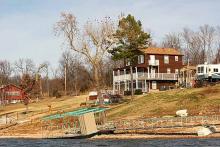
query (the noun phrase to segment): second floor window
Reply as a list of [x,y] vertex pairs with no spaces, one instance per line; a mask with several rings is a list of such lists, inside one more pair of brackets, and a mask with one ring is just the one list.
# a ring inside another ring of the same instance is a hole
[[175,56],[175,61],[178,61],[178,56]]
[[169,57],[170,56],[166,55],[164,57],[164,62],[165,64],[169,64]]
[[144,55],[139,55],[138,58],[138,64],[140,64],[144,63]]

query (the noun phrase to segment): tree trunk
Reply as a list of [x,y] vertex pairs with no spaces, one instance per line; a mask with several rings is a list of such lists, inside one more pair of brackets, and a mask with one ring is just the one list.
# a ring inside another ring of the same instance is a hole
[[65,65],[64,69],[65,67],[64,72],[65,72],[64,75],[64,91],[66,97],[67,94],[67,66],[66,68],[67,64],[65,64]]
[[77,96],[79,95],[79,91],[81,91],[77,89],[77,85],[76,80],[74,85],[75,95]]
[[97,98],[99,101],[100,106],[104,105],[103,104],[103,100],[104,101],[101,95],[100,81],[99,70],[97,65],[95,65],[93,66],[94,74],[95,86],[97,93]]
[[132,66],[130,66],[130,70],[131,84],[131,99],[133,99],[134,92],[133,87],[133,70]]

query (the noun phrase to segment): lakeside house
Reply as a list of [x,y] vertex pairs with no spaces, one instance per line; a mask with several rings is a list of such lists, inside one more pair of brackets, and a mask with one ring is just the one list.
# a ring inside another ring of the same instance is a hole
[[0,103],[1,105],[4,104],[17,103],[23,101],[26,95],[24,91],[22,90],[23,89],[17,86],[12,84],[7,84],[9,85],[4,85],[0,87]]
[[[145,49],[141,49],[142,53],[143,54],[137,55],[137,60],[136,64],[133,65],[133,78],[134,90],[139,89],[143,92],[148,92],[156,90],[163,90],[167,89],[174,88],[178,81],[178,75],[180,71],[181,68],[183,68],[183,55],[179,50],[172,48],[160,48],[150,47]],[[113,91],[117,92],[122,93],[125,91],[129,91],[131,88],[130,65],[129,61],[125,61],[124,65],[121,67],[117,68],[113,70]]]

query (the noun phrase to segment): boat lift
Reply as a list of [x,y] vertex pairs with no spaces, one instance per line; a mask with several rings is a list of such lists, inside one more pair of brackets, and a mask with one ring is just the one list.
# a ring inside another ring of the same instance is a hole
[[63,138],[70,137],[74,138],[79,137],[84,137],[92,135],[98,133],[97,125],[104,125],[106,116],[105,111],[109,109],[107,108],[93,107],[91,108],[83,108],[68,112],[51,115],[42,118],[41,125],[42,134],[42,138]]

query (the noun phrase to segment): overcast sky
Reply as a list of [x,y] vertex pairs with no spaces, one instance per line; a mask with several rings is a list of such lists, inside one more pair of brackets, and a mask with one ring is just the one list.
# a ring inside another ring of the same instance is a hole
[[36,63],[40,63],[46,60],[50,62],[53,66],[57,65],[59,59],[63,50],[61,47],[62,40],[54,36],[53,29],[53,25],[59,20],[60,12],[71,12],[76,16],[80,24],[82,24],[88,20],[99,19],[109,15],[112,19],[116,19],[118,15],[122,12],[126,15],[130,13],[141,21],[145,30],[150,29],[153,35],[153,40],[158,42],[168,33],[181,31],[183,27],[188,27],[194,29],[199,27],[200,25],[207,24],[215,26],[220,24],[220,17],[219,12],[220,4],[220,0],[107,0],[31,0],[0,0],[0,60],[8,59],[12,62],[20,58],[32,58]]

